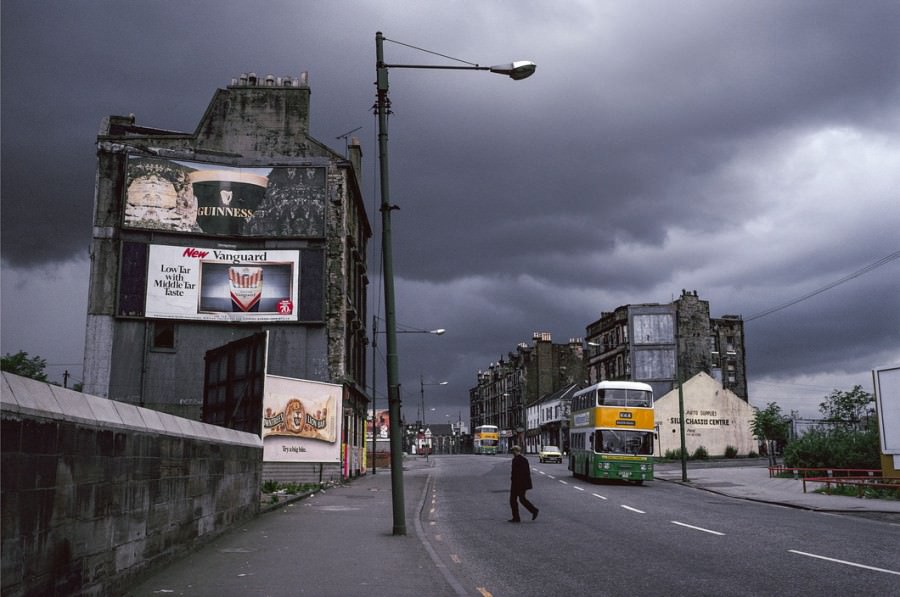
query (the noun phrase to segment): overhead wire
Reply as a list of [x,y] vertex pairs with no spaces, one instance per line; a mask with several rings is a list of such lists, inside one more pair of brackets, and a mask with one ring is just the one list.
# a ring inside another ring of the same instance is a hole
[[744,319],[745,322],[752,321],[774,313],[799,303],[854,279],[872,271],[894,260],[900,258],[900,251],[896,251],[846,276],[808,293],[777,306],[773,307],[752,315]]

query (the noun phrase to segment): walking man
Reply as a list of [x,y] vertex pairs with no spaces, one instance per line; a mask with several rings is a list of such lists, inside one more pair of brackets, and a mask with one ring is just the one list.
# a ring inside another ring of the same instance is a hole
[[516,445],[511,448],[513,455],[511,473],[511,482],[509,502],[512,514],[512,518],[507,522],[517,523],[521,522],[519,515],[519,502],[532,514],[532,520],[537,518],[539,511],[526,497],[527,490],[532,489],[532,484],[530,470],[530,465],[527,459],[521,455],[521,448]]

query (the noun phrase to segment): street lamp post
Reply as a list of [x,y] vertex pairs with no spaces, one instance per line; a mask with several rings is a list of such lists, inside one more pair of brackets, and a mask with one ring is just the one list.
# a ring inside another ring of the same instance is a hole
[[482,67],[474,65],[464,67],[386,64],[384,60],[383,35],[380,31],[376,33],[376,69],[378,133],[382,226],[382,249],[387,355],[387,380],[390,423],[390,434],[393,520],[393,535],[406,535],[405,509],[402,470],[402,435],[398,423],[400,419],[400,395],[395,313],[393,263],[391,239],[391,211],[396,208],[390,201],[387,118],[389,101],[388,96],[388,68],[410,68],[425,69],[432,68],[485,70],[509,76],[515,80],[523,79],[534,73],[536,66],[532,61],[522,61],[491,67]]
[[[378,319],[377,315],[373,315],[373,320],[372,333],[373,337],[372,344],[372,469],[371,467],[372,474],[377,474],[377,462],[376,464],[377,453],[376,449],[377,443],[375,432],[375,427],[377,420],[376,395],[377,391],[376,378],[376,365],[377,337],[380,332],[377,325]],[[411,334],[416,333],[438,335],[442,335],[447,331],[441,328],[429,330],[421,329],[396,330],[396,334]]]
[[[421,431],[427,435],[427,426],[425,420],[425,415],[426,411],[425,407],[424,388],[427,385],[447,385],[448,381],[443,381],[435,383],[430,383],[426,384],[422,375],[420,373],[421,410],[422,417],[421,420]],[[429,455],[429,446],[422,445],[425,449],[426,461]]]

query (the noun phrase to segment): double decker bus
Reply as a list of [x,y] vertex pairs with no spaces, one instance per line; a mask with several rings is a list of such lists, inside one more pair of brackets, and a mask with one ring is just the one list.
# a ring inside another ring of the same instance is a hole
[[571,407],[569,469],[577,477],[626,480],[640,484],[645,480],[653,480],[653,459],[655,428],[652,386],[643,383],[623,381],[604,381],[583,389],[573,395]]
[[499,428],[494,425],[482,425],[476,427],[474,431],[474,454],[489,454],[493,455],[497,453],[499,442]]

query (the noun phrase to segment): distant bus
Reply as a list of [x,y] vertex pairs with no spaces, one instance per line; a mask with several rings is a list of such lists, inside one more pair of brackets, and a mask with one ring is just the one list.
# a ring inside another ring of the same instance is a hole
[[493,455],[497,453],[499,442],[499,428],[494,425],[482,425],[476,427],[474,431],[474,454],[489,454]]
[[626,480],[640,484],[645,480],[653,480],[653,460],[655,428],[652,386],[643,383],[622,381],[602,381],[578,392],[573,396],[571,406],[569,468],[576,477]]

